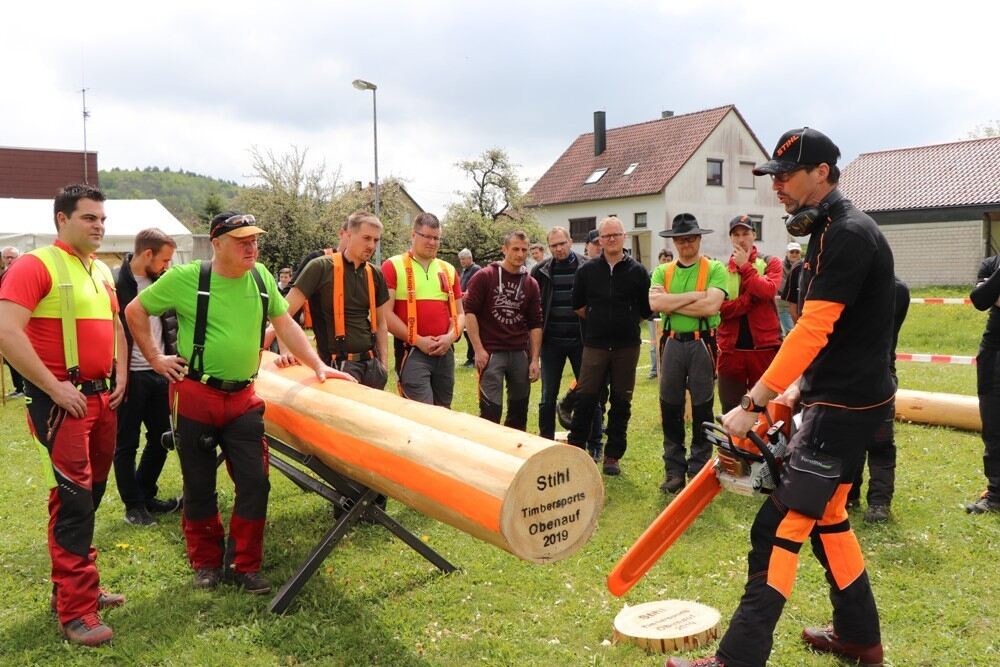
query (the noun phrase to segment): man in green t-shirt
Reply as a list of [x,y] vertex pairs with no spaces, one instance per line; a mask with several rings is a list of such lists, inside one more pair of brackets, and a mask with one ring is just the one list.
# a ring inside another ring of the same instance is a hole
[[[294,355],[314,369],[318,378],[354,379],[326,365],[316,354],[301,329],[287,313],[287,306],[272,275],[257,261],[259,228],[252,216],[227,211],[214,217],[209,230],[213,248],[203,349],[195,349],[201,261],[171,269],[130,303],[125,312],[133,338],[152,368],[172,382],[170,397],[184,489],[182,525],[196,588],[214,589],[224,577],[252,594],[269,593],[270,585],[260,573],[263,551],[263,537],[269,488],[267,445],[264,439],[263,402],[254,392],[253,382],[259,365],[265,318]],[[227,545],[224,549],[225,534],[218,509],[216,493],[216,444],[222,449],[236,490]],[[153,342],[148,317],[174,307],[178,320],[178,355],[164,355]],[[292,358],[283,358],[281,364],[296,363]]]
[[[673,218],[672,229],[660,232],[660,236],[672,239],[679,259],[656,267],[651,279],[650,304],[652,310],[663,314],[663,343],[659,373],[660,407],[663,430],[665,478],[659,489],[667,493],[676,493],[686,486],[685,477],[694,477],[707,462],[712,448],[705,438],[700,424],[713,419],[715,367],[715,332],[720,322],[720,307],[726,295],[727,281],[726,268],[722,263],[703,257],[700,251],[700,237],[712,231],[700,228],[694,215],[683,213]],[[690,391],[692,408],[692,437],[689,457],[685,459],[684,436],[685,390]]]

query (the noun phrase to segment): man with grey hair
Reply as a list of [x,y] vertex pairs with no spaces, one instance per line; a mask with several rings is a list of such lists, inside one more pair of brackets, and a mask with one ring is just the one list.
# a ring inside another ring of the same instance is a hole
[[[463,248],[458,254],[458,258],[461,266],[460,285],[463,293],[466,292],[470,280],[482,267],[475,263],[474,264],[473,255],[469,248]],[[463,335],[467,343],[467,357],[466,362],[462,366],[466,368],[475,368],[475,351],[466,330]]]
[[597,229],[602,251],[601,255],[582,265],[576,273],[571,305],[578,315],[585,320],[581,372],[577,387],[578,399],[568,439],[569,444],[584,448],[590,432],[601,383],[610,369],[610,403],[603,471],[609,475],[620,475],[619,460],[627,449],[627,432],[641,340],[640,324],[651,315],[648,299],[650,277],[646,268],[624,251],[624,228],[618,217],[607,217],[601,221]]

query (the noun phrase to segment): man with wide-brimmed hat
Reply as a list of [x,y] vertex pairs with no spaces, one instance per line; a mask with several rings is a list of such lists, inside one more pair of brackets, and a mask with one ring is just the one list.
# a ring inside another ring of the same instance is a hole
[[[660,487],[665,493],[676,493],[686,486],[686,477],[693,477],[709,459],[711,448],[698,425],[713,418],[716,345],[715,337],[720,321],[720,307],[726,295],[727,279],[725,266],[717,260],[711,260],[701,254],[701,237],[713,230],[701,228],[692,213],[681,213],[673,219],[671,229],[660,232],[660,236],[673,239],[678,259],[657,267],[652,275],[649,299],[652,310],[662,314],[663,329],[659,384],[665,471],[665,478]],[[685,390],[691,393],[693,423],[690,453],[686,458],[684,443]]]

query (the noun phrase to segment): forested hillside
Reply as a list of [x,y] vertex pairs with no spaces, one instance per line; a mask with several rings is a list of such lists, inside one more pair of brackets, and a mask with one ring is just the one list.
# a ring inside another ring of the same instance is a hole
[[200,232],[208,231],[206,222],[216,213],[226,209],[242,188],[235,183],[180,170],[175,172],[168,167],[161,169],[155,166],[132,170],[113,169],[99,171],[100,186],[109,198],[122,199],[157,199],[176,217],[193,231]]

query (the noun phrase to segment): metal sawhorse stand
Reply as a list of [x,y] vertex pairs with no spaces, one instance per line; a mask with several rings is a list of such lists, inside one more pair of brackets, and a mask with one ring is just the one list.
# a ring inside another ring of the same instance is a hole
[[[343,511],[298,569],[271,600],[269,610],[274,613],[283,614],[301,589],[335,547],[342,537],[360,520],[365,519],[383,526],[444,573],[454,572],[457,568],[388,515],[374,502],[379,493],[358,482],[333,470],[311,455],[305,455],[284,443],[268,435],[267,439],[271,452],[270,463],[303,490],[318,494]],[[308,469],[321,479],[317,479],[293,465],[290,460]]]

